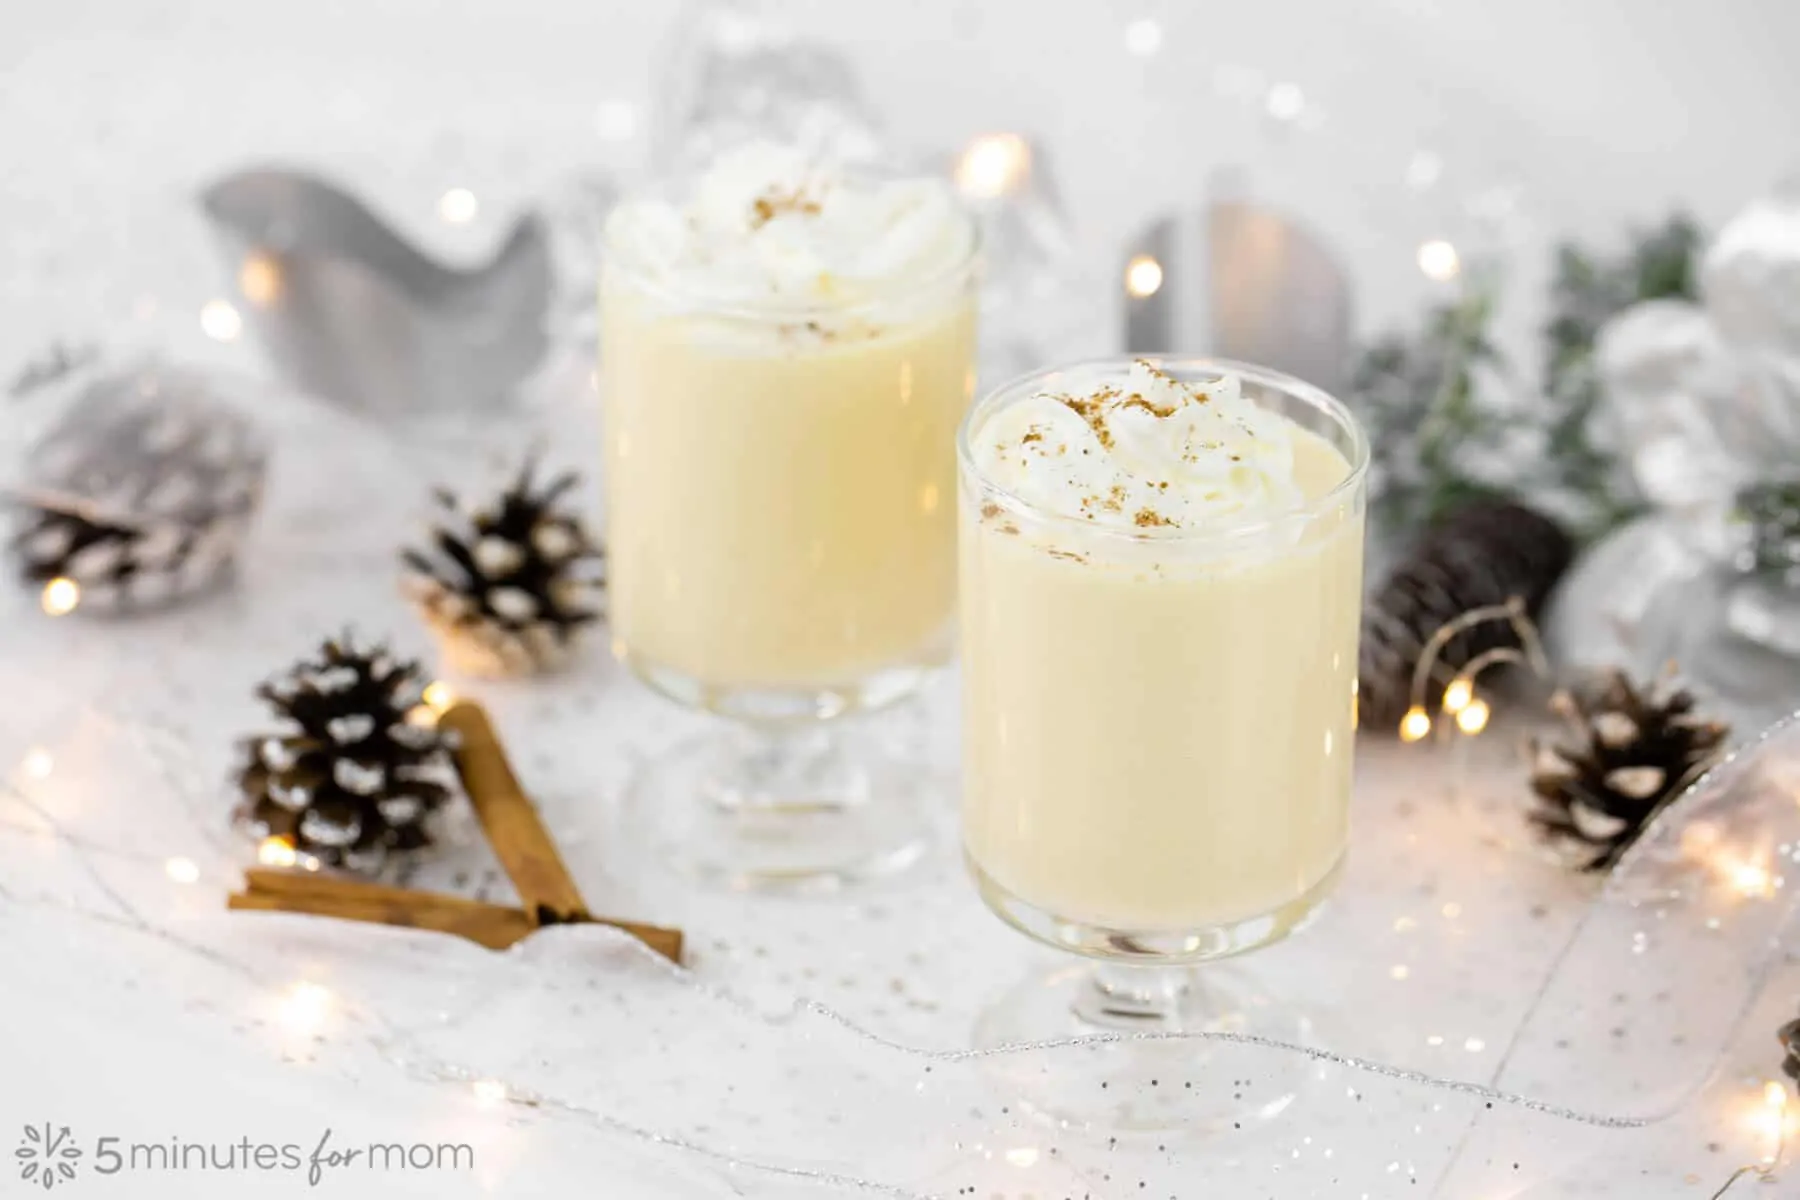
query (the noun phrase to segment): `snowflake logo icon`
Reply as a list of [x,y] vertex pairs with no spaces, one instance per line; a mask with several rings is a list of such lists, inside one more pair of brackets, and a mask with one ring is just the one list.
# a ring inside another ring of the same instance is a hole
[[74,1179],[82,1153],[68,1126],[54,1128],[47,1122],[40,1126],[25,1126],[21,1142],[14,1155],[20,1161],[20,1178],[29,1183],[36,1183],[48,1192],[57,1185]]

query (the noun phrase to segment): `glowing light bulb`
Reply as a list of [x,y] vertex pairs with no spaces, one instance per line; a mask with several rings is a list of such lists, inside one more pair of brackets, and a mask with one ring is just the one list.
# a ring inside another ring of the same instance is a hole
[[1267,95],[1266,104],[1268,113],[1277,120],[1292,121],[1299,117],[1305,109],[1305,99],[1303,91],[1294,83],[1278,83],[1271,87]]
[[54,768],[54,758],[48,750],[40,747],[30,750],[25,756],[21,765],[24,772],[29,778],[40,779],[48,778]]
[[299,982],[289,989],[280,1002],[279,1017],[282,1024],[290,1033],[303,1036],[316,1033],[324,1024],[331,1010],[333,997],[329,989],[311,982]]
[[1125,286],[1129,295],[1139,298],[1149,297],[1159,290],[1163,282],[1164,274],[1159,262],[1153,256],[1139,255],[1132,258],[1127,265],[1125,276]]
[[1479,734],[1485,727],[1490,715],[1489,705],[1481,698],[1472,698],[1456,715],[1456,721],[1462,732],[1469,735]]
[[1459,676],[1451,681],[1444,691],[1442,705],[1445,712],[1456,714],[1468,706],[1473,696],[1472,682],[1465,677]]
[[40,601],[43,612],[51,616],[62,616],[74,611],[80,602],[81,591],[79,585],[69,578],[59,576],[48,581],[43,588]]
[[627,100],[608,100],[600,103],[595,110],[595,130],[604,141],[626,141],[635,136],[641,123],[637,106]]
[[1017,1147],[1006,1151],[1004,1155],[1006,1161],[1012,1165],[1023,1168],[1032,1166],[1038,1161],[1039,1151],[1033,1147]]
[[478,201],[474,194],[466,188],[456,187],[445,191],[438,201],[439,216],[448,224],[465,224],[474,219],[479,209]]
[[1408,742],[1417,742],[1429,734],[1433,722],[1423,708],[1415,706],[1406,713],[1400,725],[1399,733],[1402,740]]
[[1125,44],[1129,53],[1141,57],[1153,56],[1161,47],[1164,39],[1162,27],[1155,20],[1144,18],[1130,22],[1125,28]]
[[995,198],[1017,189],[1029,172],[1031,156],[1030,146],[1016,133],[983,134],[972,140],[960,157],[955,175],[958,188],[967,196],[982,199]]
[[1793,1121],[1788,1112],[1788,1095],[1786,1087],[1780,1082],[1771,1080],[1765,1083],[1762,1090],[1762,1104],[1752,1109],[1749,1115],[1749,1124],[1768,1141],[1768,1150],[1763,1159],[1764,1163],[1773,1163],[1779,1159],[1789,1138],[1793,1133]]
[[506,1102],[508,1098],[508,1090],[505,1084],[497,1080],[484,1079],[473,1082],[472,1089],[477,1104],[484,1108],[494,1108]]
[[422,695],[423,702],[435,712],[442,713],[457,701],[454,690],[442,681],[434,681],[424,688]]
[[1450,242],[1440,239],[1432,239],[1421,244],[1417,253],[1417,263],[1420,270],[1427,278],[1437,282],[1446,282],[1457,277],[1460,272],[1460,258],[1456,249]]
[[273,836],[264,839],[258,846],[258,861],[265,866],[284,868],[292,868],[296,863],[298,857],[293,843],[283,837]]
[[270,256],[254,252],[246,258],[239,271],[238,281],[240,290],[246,299],[258,307],[268,307],[278,300],[282,289],[282,273],[278,262]]
[[165,862],[165,872],[172,881],[181,884],[192,884],[198,881],[201,873],[197,864],[190,859],[183,857],[172,857]]
[[1442,175],[1442,161],[1438,156],[1428,151],[1420,150],[1413,155],[1408,164],[1406,172],[1406,184],[1415,189],[1422,190],[1432,187]]
[[200,321],[204,333],[215,340],[226,342],[235,340],[241,333],[243,322],[238,310],[228,301],[214,298],[201,308]]
[[1773,888],[1772,876],[1766,868],[1754,863],[1738,863],[1729,868],[1729,877],[1733,886],[1746,897],[1766,897],[1772,894]]

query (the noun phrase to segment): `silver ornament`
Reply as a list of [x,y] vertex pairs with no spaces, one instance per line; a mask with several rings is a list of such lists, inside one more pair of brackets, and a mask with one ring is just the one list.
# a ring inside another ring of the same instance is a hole
[[[1223,357],[1269,365],[1337,393],[1346,384],[1353,322],[1352,290],[1347,273],[1335,252],[1288,215],[1245,200],[1218,196],[1198,206],[1160,218],[1133,238],[1119,272],[1125,286],[1125,349],[1157,353],[1177,346],[1200,345]],[[1155,264],[1154,275],[1143,276],[1144,262]]]
[[1012,131],[975,136],[946,167],[965,205],[974,213],[981,232],[980,372],[994,382],[1042,365],[1048,359],[1089,357],[1116,350],[1116,337],[1107,327],[1105,304],[1084,263],[1062,198],[1050,152],[1040,141]]
[[835,49],[803,37],[746,4],[726,2],[688,3],[676,25],[678,32],[657,75],[661,82],[650,149],[656,167],[664,172],[706,164],[729,147],[757,138],[796,144],[842,162],[867,162],[883,151],[882,127],[848,58]]
[[1760,199],[1741,211],[1720,230],[1701,264],[1701,284],[1707,307],[1725,340],[1740,350],[1776,353],[1791,360],[1800,359],[1800,193],[1790,192]]
[[1631,307],[1604,326],[1596,342],[1595,361],[1607,398],[1595,421],[1596,438],[1628,463],[1639,491],[1658,507],[1689,510],[1715,503],[1734,492],[1751,474],[1747,447],[1725,441],[1733,432],[1721,420],[1732,404],[1735,368],[1708,314],[1696,305],[1674,300],[1654,300]]

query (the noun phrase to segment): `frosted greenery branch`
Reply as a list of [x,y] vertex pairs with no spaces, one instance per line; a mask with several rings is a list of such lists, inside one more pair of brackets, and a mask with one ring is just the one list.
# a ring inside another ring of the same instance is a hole
[[[1499,288],[1495,271],[1476,269],[1466,274],[1461,295],[1428,311],[1415,331],[1381,337],[1362,353],[1353,372],[1350,395],[1370,430],[1375,450],[1372,505],[1376,522],[1386,532],[1407,536],[1477,499],[1507,499],[1551,510],[1585,538],[1597,537],[1638,511],[1639,500],[1616,456],[1595,441],[1591,422],[1603,399],[1593,353],[1600,329],[1620,311],[1648,299],[1694,297],[1699,230],[1689,218],[1678,214],[1655,228],[1634,233],[1624,254],[1609,258],[1568,243],[1558,249],[1544,338],[1544,371],[1530,406],[1504,402],[1517,389],[1518,374],[1489,339]],[[1472,471],[1475,462],[1504,463],[1523,436],[1534,449],[1500,476]]]

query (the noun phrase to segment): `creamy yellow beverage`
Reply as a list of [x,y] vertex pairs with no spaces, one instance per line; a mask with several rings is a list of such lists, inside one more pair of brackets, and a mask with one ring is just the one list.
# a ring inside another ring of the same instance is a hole
[[639,667],[671,671],[712,689],[850,689],[869,673],[942,658],[955,603],[954,434],[972,396],[974,352],[973,227],[944,185],[932,180],[870,181],[819,165],[792,149],[758,145],[728,155],[683,195],[626,203],[610,218],[600,300],[611,623],[619,653]]
[[1123,933],[1179,933],[1296,919],[1328,885],[1346,846],[1362,560],[1362,491],[1344,449],[1256,400],[1235,376],[1179,380],[1145,363],[1119,363],[1048,376],[982,403],[966,433],[961,525],[961,622],[965,699],[965,849],[997,908],[1018,902],[1060,922]]

